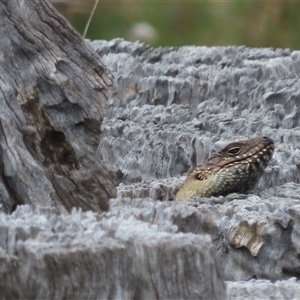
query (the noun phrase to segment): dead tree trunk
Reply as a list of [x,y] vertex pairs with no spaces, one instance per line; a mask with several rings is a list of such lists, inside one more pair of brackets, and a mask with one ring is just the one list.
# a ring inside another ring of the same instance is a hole
[[112,85],[112,75],[101,62],[97,54],[67,22],[52,7],[47,0],[16,1],[0,0],[0,7],[0,115],[0,201],[2,211],[10,212],[15,205],[26,204],[45,206],[52,205],[69,210],[73,207],[81,207],[85,210],[90,209],[97,211],[108,209],[108,200],[116,194],[116,181],[115,174],[108,165],[101,160],[97,152],[101,123],[105,112],[106,94],[107,86]]

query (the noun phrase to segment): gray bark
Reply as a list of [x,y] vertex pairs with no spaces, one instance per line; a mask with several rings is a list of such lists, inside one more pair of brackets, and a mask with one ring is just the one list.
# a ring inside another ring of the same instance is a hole
[[73,206],[96,211],[108,210],[108,200],[116,194],[116,176],[109,165],[100,160],[97,150],[100,133],[100,127],[106,108],[106,91],[108,86],[112,84],[112,75],[101,62],[98,56],[93,50],[52,7],[47,1],[9,1],[1,0],[0,5],[0,71],[1,75],[0,86],[0,195],[1,211],[10,212],[16,205],[25,204],[44,206],[56,206],[61,210],[66,209],[70,211]]
[[[300,52],[287,49],[254,49],[243,47],[191,47],[152,49],[142,44],[131,43],[119,39],[111,41],[93,41],[93,45],[115,76],[115,83],[107,116],[104,121],[100,148],[104,159],[111,161],[119,168],[123,183],[118,187],[118,199],[129,197],[133,199],[149,197],[156,200],[166,201],[172,199],[188,171],[230,142],[265,135],[275,139],[274,157],[255,190],[246,195],[236,194],[210,199],[193,199],[185,202],[185,208],[178,209],[177,213],[165,214],[165,221],[176,225],[178,232],[210,235],[217,250],[217,260],[220,264],[226,280],[237,281],[228,295],[234,295],[234,288],[240,286],[242,299],[247,285],[243,281],[253,279],[283,280],[275,287],[267,281],[258,281],[259,295],[268,292],[287,296],[291,278],[300,278],[299,248],[299,206],[299,96]],[[300,291],[300,284],[296,280],[292,289]]]
[[278,300],[287,299],[299,299],[299,294],[300,290],[299,286],[299,282],[297,282],[296,278],[292,278],[285,281],[279,281],[273,282],[266,280],[254,280],[254,279],[244,282],[227,282],[227,300],[240,299],[255,299],[259,300],[264,299],[274,299]]
[[[0,234],[0,255],[2,263],[0,270],[0,289],[4,299],[171,299],[225,299],[225,286],[222,273],[216,260],[214,247],[208,235],[182,234],[175,234],[176,228],[170,223],[165,222],[163,214],[168,214],[170,210],[169,204],[144,200],[131,202],[125,199],[112,201],[111,211],[100,215],[96,213],[73,210],[71,215],[57,215],[49,209],[33,209],[28,206],[21,206],[11,215],[1,215]],[[155,210],[158,210],[157,220],[152,224],[147,222]],[[147,221],[142,220],[141,216],[148,216]]]

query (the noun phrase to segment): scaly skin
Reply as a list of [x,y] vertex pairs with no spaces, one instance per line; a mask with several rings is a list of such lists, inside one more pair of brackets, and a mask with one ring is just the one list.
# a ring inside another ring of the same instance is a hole
[[263,171],[272,157],[274,149],[274,144],[273,140],[267,137],[258,137],[244,141],[240,141],[231,143],[219,152],[213,155],[191,172],[176,195],[175,200],[183,200],[195,197],[207,197],[225,195],[235,192],[239,192],[244,193],[253,188],[262,175]]

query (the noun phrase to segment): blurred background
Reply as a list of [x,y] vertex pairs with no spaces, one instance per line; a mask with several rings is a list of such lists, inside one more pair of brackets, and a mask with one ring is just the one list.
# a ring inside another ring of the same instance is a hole
[[[119,37],[132,41],[137,40],[143,41],[154,47],[165,46],[200,45],[211,46],[244,45],[251,47],[271,47],[290,48],[294,50],[300,49],[300,1],[238,1],[186,1],[182,0],[178,1],[159,0],[145,1],[111,0],[99,1],[85,37],[92,40],[99,39],[109,40]],[[71,24],[82,35],[85,27],[94,5],[95,0],[70,0],[66,1],[52,0],[54,6]]]

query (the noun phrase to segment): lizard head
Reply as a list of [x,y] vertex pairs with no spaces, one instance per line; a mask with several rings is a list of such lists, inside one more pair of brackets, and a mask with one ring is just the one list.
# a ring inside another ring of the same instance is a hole
[[176,200],[180,200],[195,197],[208,197],[228,194],[234,192],[245,192],[253,188],[262,175],[263,171],[272,157],[274,150],[274,143],[272,139],[267,137],[258,137],[247,140],[235,142],[231,143],[217,153],[212,155],[210,158],[201,164],[189,174],[176,196]]

